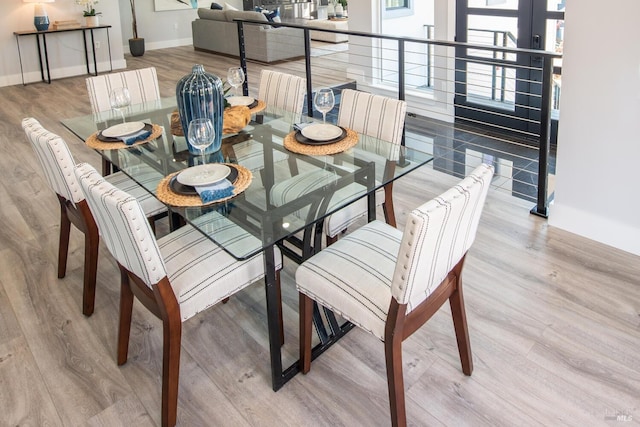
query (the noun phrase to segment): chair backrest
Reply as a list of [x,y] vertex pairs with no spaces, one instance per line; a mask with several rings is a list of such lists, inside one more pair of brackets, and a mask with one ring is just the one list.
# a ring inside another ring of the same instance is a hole
[[83,200],[84,196],[80,188],[73,170],[75,166],[75,162],[71,153],[65,141],[59,136],[44,129],[38,121],[34,118],[26,118],[22,120],[22,126],[29,141],[38,159],[48,183],[52,190],[66,199],[77,203]]
[[493,174],[493,167],[483,163],[457,185],[430,201],[412,211],[407,219],[391,287],[392,294],[400,304],[407,304],[407,311],[411,310],[427,298],[431,293],[446,277],[451,270],[464,256],[474,241],[480,217]]
[[260,77],[259,93],[258,98],[263,101],[268,105],[283,109],[298,114],[302,114],[305,92],[305,79],[294,75],[266,70],[262,70]]
[[98,228],[102,239],[113,257],[125,268],[136,275],[149,287],[157,283],[166,276],[166,269],[155,238],[145,214],[137,200],[132,196],[109,183],[90,164],[82,163],[76,166],[75,173]]
[[337,122],[339,126],[348,127],[362,134],[399,145],[401,143],[405,120],[407,106],[406,102],[382,96],[349,89],[343,89],[340,96],[340,104]]
[[136,104],[160,99],[160,94],[156,70],[154,67],[140,69],[102,75],[86,78],[86,84],[88,93],[90,100],[93,113],[97,113],[111,110],[111,107],[109,98],[111,90],[118,87],[126,87],[130,94],[132,104]]

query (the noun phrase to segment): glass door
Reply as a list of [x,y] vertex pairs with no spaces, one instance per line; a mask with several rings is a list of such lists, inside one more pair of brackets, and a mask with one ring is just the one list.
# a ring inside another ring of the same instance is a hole
[[[506,131],[516,132],[533,138],[539,131],[542,59],[536,56],[489,52],[481,49],[458,48],[456,54],[456,86],[455,105],[456,117],[495,126]],[[564,22],[564,0],[457,0],[456,29],[456,41],[480,45],[556,51],[561,52]],[[559,96],[561,81],[559,76],[561,64],[557,62],[554,80],[554,95]],[[555,109],[560,107],[556,97],[553,104]]]

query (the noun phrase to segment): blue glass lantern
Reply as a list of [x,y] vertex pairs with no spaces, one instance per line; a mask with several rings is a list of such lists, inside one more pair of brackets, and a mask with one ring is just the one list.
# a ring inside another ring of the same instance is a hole
[[[176,87],[176,93],[178,109],[184,134],[187,136],[189,123],[195,118],[211,118],[215,132],[215,141],[205,150],[205,154],[219,151],[221,147],[222,137],[224,104],[223,95],[223,85],[221,79],[210,73],[205,72],[203,65],[195,64],[192,69],[192,73],[181,78]],[[189,152],[196,155],[200,154],[200,150],[190,144],[186,137]]]

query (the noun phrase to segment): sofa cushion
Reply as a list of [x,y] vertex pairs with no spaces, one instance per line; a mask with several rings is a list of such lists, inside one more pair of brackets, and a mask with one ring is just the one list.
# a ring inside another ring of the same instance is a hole
[[237,11],[240,10],[233,6],[228,3],[225,2],[224,6],[224,10],[229,11]]
[[[304,25],[311,28],[318,28],[342,31],[348,31],[348,21],[338,21],[328,20],[305,20]],[[310,38],[313,40],[335,43],[347,42],[349,38],[348,35],[336,33],[332,33],[316,31],[310,31]]]
[[198,8],[198,14],[199,18],[203,19],[207,19],[217,21],[221,21],[226,22],[226,18],[225,11],[221,10],[217,10],[202,8]]
[[265,15],[259,12],[251,11],[235,11],[227,10],[225,13],[227,22],[232,22],[236,19],[269,22]]
[[280,15],[280,9],[278,6],[275,10],[271,11],[267,9],[263,8],[259,6],[254,7],[254,11],[262,13],[266,16],[269,22],[274,22],[278,23],[281,22]]
[[223,10],[223,6],[217,3],[213,2],[212,3],[210,8],[214,10]]

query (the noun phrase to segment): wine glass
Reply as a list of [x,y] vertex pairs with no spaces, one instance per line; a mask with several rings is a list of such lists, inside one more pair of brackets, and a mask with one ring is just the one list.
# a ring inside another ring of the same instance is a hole
[[109,97],[111,108],[122,115],[123,123],[125,122],[124,109],[130,105],[131,101],[130,93],[126,87],[118,87],[111,90]]
[[232,67],[228,69],[227,78],[228,83],[234,88],[234,92],[237,97],[237,89],[243,84],[245,79],[245,75],[242,68],[238,67]]
[[323,123],[326,123],[326,113],[332,110],[335,104],[335,99],[334,94],[331,88],[324,88],[317,91],[314,98],[314,105],[317,111],[321,112],[323,116]]
[[198,118],[193,120],[189,123],[187,136],[189,143],[201,151],[202,159],[202,164],[205,164],[205,156],[204,152],[207,147],[212,144],[215,138],[215,131],[213,125],[212,120],[208,118]]

